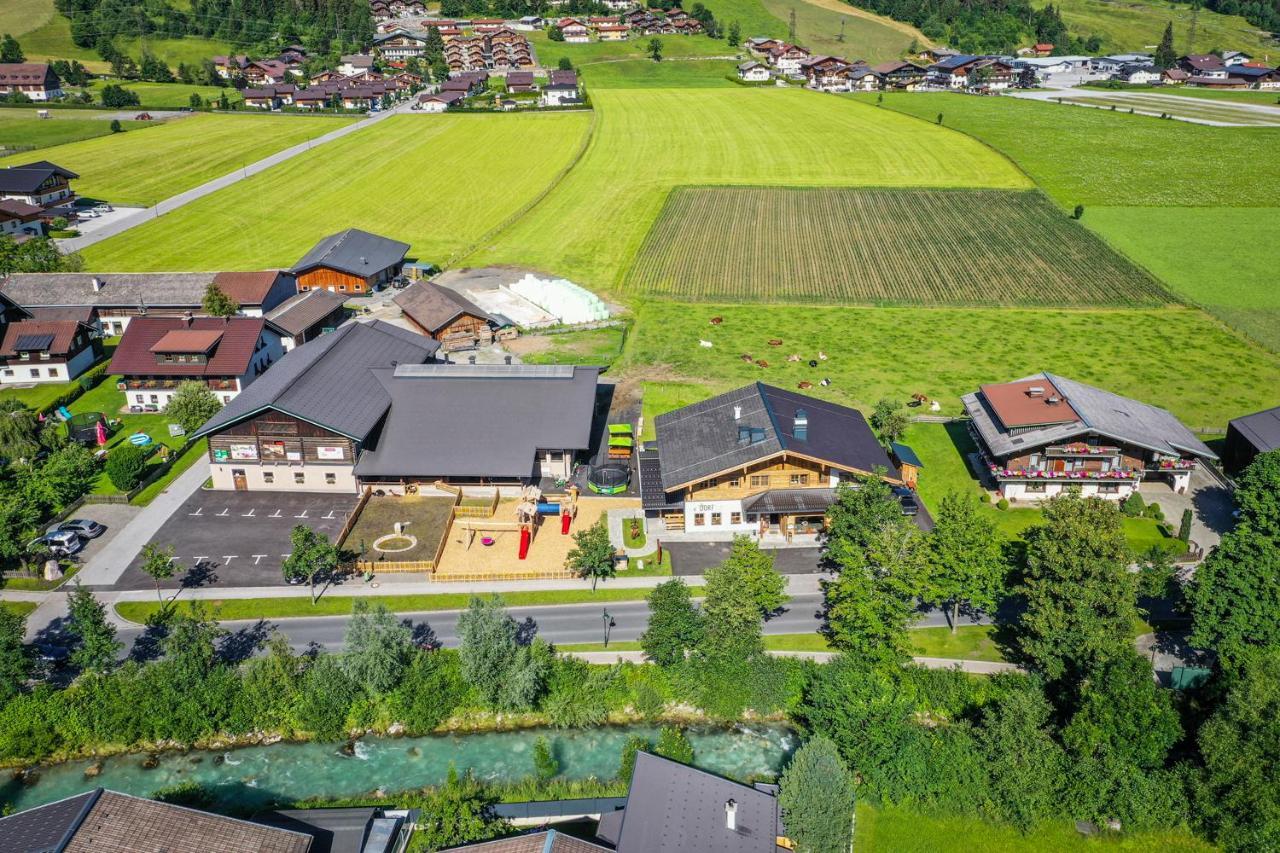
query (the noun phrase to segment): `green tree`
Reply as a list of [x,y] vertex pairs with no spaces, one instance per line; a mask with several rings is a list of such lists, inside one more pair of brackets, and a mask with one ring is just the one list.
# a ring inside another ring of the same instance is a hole
[[323,535],[303,525],[297,525],[292,529],[290,537],[292,549],[290,554],[282,562],[282,572],[286,580],[306,581],[310,586],[312,605],[317,602],[317,580],[331,577],[340,564],[340,555],[338,549]]
[[558,69],[562,71],[569,71],[573,70],[572,60],[567,56],[562,56],[558,61]]
[[140,76],[145,80],[154,82],[169,83],[174,82],[174,75],[167,65],[157,57],[148,51],[144,51],[141,58],[140,67]]
[[659,62],[662,60],[663,48],[661,39],[655,37],[650,40],[647,51],[650,58],[655,62]]
[[654,588],[648,596],[649,616],[647,627],[638,640],[648,659],[661,666],[671,666],[684,662],[687,653],[698,645],[702,637],[702,618],[693,604],[688,586],[679,578],[673,578]]
[[1195,798],[1198,818],[1210,837],[1225,850],[1262,851],[1280,847],[1280,787],[1276,776],[1280,763],[1280,647],[1243,649],[1225,682],[1225,698],[1198,732],[1197,741],[1204,765],[1203,779]]
[[23,642],[25,634],[25,618],[6,608],[0,608],[0,703],[6,702],[19,693],[31,672],[31,659],[27,648]]
[[688,765],[692,765],[695,755],[693,747],[682,729],[676,727],[668,726],[661,729],[659,733],[659,737],[654,749],[654,754]]
[[105,468],[108,478],[114,487],[123,492],[129,492],[139,484],[146,468],[148,452],[144,449],[130,444],[119,444],[108,452]]
[[562,30],[557,26],[552,26],[547,29],[548,39],[553,42],[564,42],[564,35]]
[[39,439],[40,425],[36,413],[20,401],[13,398],[0,399],[0,455],[9,461],[19,461],[34,457],[41,448]]
[[0,63],[9,64],[25,63],[25,56],[17,39],[9,33],[5,33],[0,41]]
[[595,524],[574,534],[575,547],[567,553],[565,567],[584,579],[591,578],[593,592],[600,578],[611,578],[615,576],[614,549],[610,541],[605,519],[603,515]]
[[707,572],[703,613],[703,638],[698,650],[702,656],[719,662],[742,661],[761,653],[763,649],[760,609],[745,578],[742,563],[727,561]]
[[180,382],[165,408],[165,413],[169,419],[178,423],[188,432],[193,432],[217,413],[223,407],[216,394],[203,382],[194,380]]
[[1042,522],[1026,531],[1027,552],[1024,585],[1026,607],[1019,624],[1021,650],[1036,668],[1052,679],[1081,678],[1101,663],[1131,648],[1133,625],[1138,621],[1136,575],[1129,572],[1130,557],[1116,506],[1107,500],[1070,493],[1050,500],[1044,507]]
[[113,83],[104,85],[99,94],[100,99],[104,107],[118,109],[140,105],[140,100],[136,92],[126,89],[118,84]]
[[707,576],[719,571],[731,571],[737,583],[745,587],[763,617],[779,611],[790,598],[785,592],[787,582],[774,568],[774,556],[760,549],[758,544],[745,535],[736,535],[731,545],[730,554],[722,564],[708,571]]
[[1240,519],[1260,534],[1272,538],[1280,538],[1280,450],[1273,450],[1258,455],[1237,479],[1234,498],[1240,512]]
[[294,711],[299,727],[321,741],[336,741],[344,739],[348,733],[347,721],[353,703],[359,695],[360,687],[348,676],[334,655],[319,654],[312,661],[305,673]]
[[534,743],[532,755],[536,777],[543,782],[549,781],[559,775],[560,765],[554,754],[550,741],[544,736],[539,736]]
[[910,421],[908,416],[898,401],[886,398],[876,402],[870,421],[873,426],[886,444],[897,441],[905,431]]
[[159,601],[163,604],[164,600],[160,588],[161,581],[166,580],[174,576],[176,569],[176,563],[174,559],[174,551],[172,547],[158,546],[151,542],[143,546],[141,553],[142,562],[140,567],[142,572],[153,579]]
[[632,777],[636,761],[636,756],[639,751],[648,751],[653,747],[646,739],[632,734],[624,744],[620,760],[619,769],[617,779],[625,783],[629,783]]
[[418,825],[410,841],[409,851],[432,851],[491,839],[507,833],[510,829],[507,823],[493,814],[495,800],[469,770],[461,777],[451,762],[445,784],[431,791],[425,799]]
[[344,641],[345,653],[342,658],[342,666],[350,678],[374,696],[389,692],[400,682],[414,652],[411,628],[397,619],[385,605],[370,606],[367,601],[357,600],[353,606],[352,615],[347,625]]
[[779,802],[789,838],[794,841],[797,853],[847,853],[851,850],[855,802],[855,782],[832,740],[817,734],[807,740],[794,755],[780,778]]
[[897,522],[882,528],[874,534],[857,560],[841,565],[836,579],[823,583],[826,621],[822,630],[833,646],[842,651],[885,661],[900,660],[910,655],[909,627],[918,616],[917,599],[924,592],[927,572],[927,541],[917,526],[899,515]]
[[202,301],[202,308],[205,313],[211,316],[224,318],[234,316],[240,309],[239,303],[230,297],[214,282],[210,282],[207,286]]
[[1059,813],[1060,782],[1065,766],[1065,755],[1054,738],[1051,722],[1052,708],[1039,688],[1030,683],[1005,691],[983,709],[979,741],[983,746],[990,777],[991,794],[1001,816],[1025,831],[1041,820]]
[[71,656],[72,662],[83,671],[104,674],[115,668],[117,654],[124,645],[116,640],[116,628],[107,618],[105,606],[86,588],[82,587],[77,579],[68,598],[69,618],[68,630],[76,640],[76,646]]
[[203,98],[197,93],[193,92],[189,98],[188,104],[192,110],[200,110],[204,108],[205,102]]
[[1163,766],[1170,750],[1182,735],[1178,716],[1172,704],[1170,693],[1156,683],[1150,663],[1131,649],[1105,662],[1088,675],[1078,688],[1077,710],[1062,732],[1062,740],[1067,747],[1080,757],[1117,760],[1147,771]]
[[826,558],[837,566],[860,565],[864,559],[865,552],[884,529],[911,523],[903,517],[901,508],[888,484],[876,476],[864,476],[853,483],[841,482],[837,487],[835,500],[827,512],[827,533],[824,548]]
[[948,607],[952,634],[956,633],[961,606],[983,611],[993,610],[1002,594],[1006,567],[994,523],[988,516],[980,513],[975,500],[953,492],[945,496],[939,504],[934,529],[928,538],[930,563],[926,599],[931,604]]
[[1159,44],[1153,57],[1153,63],[1157,69],[1163,70],[1173,67],[1177,61],[1177,56],[1174,47],[1174,38],[1172,20],[1167,24]]
[[518,627],[505,610],[501,598],[497,596],[486,597],[472,596],[467,610],[458,618],[459,656],[465,681],[472,686],[487,705],[496,707],[503,690],[505,676],[513,667],[519,651],[517,639]]

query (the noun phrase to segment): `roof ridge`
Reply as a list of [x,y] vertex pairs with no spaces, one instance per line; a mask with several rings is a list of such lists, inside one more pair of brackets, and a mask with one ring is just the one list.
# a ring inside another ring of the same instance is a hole
[[774,430],[775,436],[783,450],[789,449],[778,421],[777,416],[773,409],[772,402],[765,390],[768,386],[764,383],[758,380],[754,383],[766,413]]

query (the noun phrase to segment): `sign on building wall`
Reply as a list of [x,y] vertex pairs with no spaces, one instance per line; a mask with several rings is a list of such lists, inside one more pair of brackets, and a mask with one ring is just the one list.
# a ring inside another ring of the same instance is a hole
[[335,460],[340,461],[344,459],[344,448],[340,446],[318,446],[316,449],[317,458],[323,460]]

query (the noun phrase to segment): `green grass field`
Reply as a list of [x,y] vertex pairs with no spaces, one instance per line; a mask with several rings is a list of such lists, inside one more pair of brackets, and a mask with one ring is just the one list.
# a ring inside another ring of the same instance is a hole
[[[653,301],[639,304],[622,362],[651,380],[697,383],[719,391],[755,380],[794,389],[801,380],[815,383],[808,393],[867,409],[884,396],[906,401],[915,392],[941,401],[943,414],[961,414],[959,396],[987,383],[1049,370],[1169,409],[1192,428],[1224,426],[1230,418],[1271,405],[1280,382],[1280,357],[1231,333],[1201,311],[1181,308],[1072,310],[1052,309],[883,308],[699,305]],[[806,365],[821,349],[830,356],[815,369]],[[769,361],[768,369],[743,361],[742,354]],[[790,353],[801,354],[802,362],[785,362]],[[707,322],[715,315],[724,319],[717,327]],[[701,339],[712,340],[714,348],[700,347]],[[784,341],[780,348],[767,345],[774,338]],[[822,378],[830,378],[831,386],[819,387]]]
[[1027,180],[1002,158],[969,139],[876,108],[796,89],[749,89],[731,85],[725,88],[619,90],[593,89],[598,126],[585,155],[563,182],[526,216],[463,261],[471,267],[507,262],[556,272],[589,287],[616,287],[672,188],[689,184],[764,184],[782,186],[925,186],[1023,188]]
[[[290,146],[339,128],[353,119],[330,117],[208,115],[202,114],[144,129],[43,149],[41,157],[70,169],[82,176],[73,185],[78,194],[120,204],[148,206]],[[22,154],[0,159],[0,167],[27,161]],[[181,262],[155,269],[194,269]],[[192,239],[201,240],[200,234],[191,234]],[[258,227],[265,237],[269,229]],[[254,211],[260,218],[262,207]]]
[[657,64],[647,59],[602,62],[582,67],[583,81],[596,106],[600,103],[594,94],[603,89],[689,89],[716,88],[741,89],[740,85],[729,78],[736,76],[735,61],[695,58],[685,59],[667,59]]
[[806,302],[873,304],[1070,305],[1162,305],[1173,299],[1155,280],[1068,217],[1039,192],[990,190],[715,188],[675,189],[645,240],[623,288],[624,294],[690,300]]
[[[1231,101],[1269,106],[1276,106],[1280,101],[1280,92],[1272,91],[1240,90],[1219,90],[1185,86],[1155,86],[1136,85],[1123,87],[1122,92],[1148,92],[1175,97],[1186,97],[1204,100]],[[1113,91],[1099,85],[1087,85],[1079,88],[1086,91],[1090,89]]]
[[1245,105],[1224,101],[1213,101],[1139,91],[1135,92],[1111,92],[1092,95],[1073,95],[1063,99],[1064,105],[1083,105],[1126,112],[1131,109],[1137,112],[1161,115],[1167,114],[1175,118],[1229,123],[1240,126],[1267,127],[1280,127],[1280,109],[1268,114]]
[[[230,103],[238,103],[244,99],[239,91],[231,87],[204,86],[181,83],[159,83],[139,81],[124,81],[119,84],[139,96],[142,108],[159,109],[176,109],[189,106],[192,93],[198,94],[206,101],[217,100],[222,94],[226,94]],[[99,80],[93,81],[84,89],[100,103],[100,89],[106,83]]]
[[[850,60],[863,59],[872,64],[900,58],[914,41],[921,48],[934,43],[909,24],[878,15],[837,0],[760,0],[766,10],[779,21],[787,21],[793,8],[796,14],[797,41],[816,54],[824,53],[844,57]],[[780,32],[744,33],[744,37],[751,35],[775,35],[785,37],[787,33],[785,26]]]
[[1122,851],[1126,853],[1210,853],[1216,848],[1184,831],[1142,832],[1086,837],[1079,834],[1070,820],[1040,823],[1025,833],[1010,825],[990,823],[974,817],[953,817],[923,814],[900,806],[877,807],[860,801],[857,808],[854,849],[890,853],[969,853],[976,850],[985,853],[1094,853],[1098,851]]
[[[471,245],[534,198],[570,162],[591,122],[586,112],[511,115],[396,116],[298,157],[83,252],[87,263],[99,270],[251,269],[292,264],[321,237],[347,227],[359,227],[411,243],[417,258],[438,262]],[[261,117],[229,117],[228,121],[257,122]],[[295,117],[268,119],[289,124]]]
[[605,327],[605,328],[574,331],[551,335],[533,336],[526,335],[519,339],[520,343],[511,345],[525,364],[583,364],[609,367],[620,356],[625,338],[625,330],[620,327]]
[[[24,30],[19,40],[28,61],[37,61],[57,59],[79,60],[93,72],[106,72],[109,68],[92,47],[80,48],[71,41],[70,24],[67,18],[54,12],[52,0],[4,0],[0,6],[0,23],[11,20],[16,30]],[[197,38],[177,39],[147,39],[146,46],[148,50],[174,68],[180,63],[197,64],[208,57],[229,52],[229,46],[222,42]],[[142,43],[137,39],[116,39],[117,48],[136,59],[142,55]],[[15,32],[1,28],[0,32]]]
[[[946,126],[969,134],[1009,156],[1053,199],[1068,209],[1075,205],[1152,206],[1179,205],[1250,207],[1275,206],[1280,195],[1280,157],[1256,156],[1259,151],[1273,150],[1280,137],[1275,129],[1212,127],[1084,108],[1064,108],[1058,105],[1008,97],[980,98],[948,93],[887,93],[884,107],[915,115],[933,124],[941,112]],[[850,96],[873,101],[875,96]]]
[[[110,121],[105,119],[96,111],[88,112],[54,111],[53,119],[34,118],[34,110],[2,109],[0,113],[0,149],[11,148],[15,146],[33,146],[37,148],[45,148],[77,142],[111,134]],[[121,122],[126,132],[154,126],[155,122],[139,122],[127,120]]]
[[1259,57],[1266,53],[1276,56],[1280,46],[1242,17],[1225,15],[1201,8],[1197,17],[1195,45],[1189,44],[1192,4],[1165,2],[1158,0],[1037,0],[1033,5],[1041,7],[1050,1],[1058,9],[1070,32],[1083,37],[1098,35],[1103,37],[1103,53],[1152,49],[1158,44],[1167,24],[1173,22],[1176,51],[1180,54],[1208,52],[1213,49],[1233,49],[1244,50]]
[[0,600],[0,607],[24,619],[39,606],[36,602],[20,601]]
[[0,4],[0,33],[7,33],[19,37],[48,23],[55,13],[53,0],[3,0]]
[[[589,71],[595,65],[623,60],[648,60],[648,44],[652,37],[634,38],[620,42],[592,42],[584,44],[551,41],[546,30],[538,30],[527,34],[541,64],[545,67],[554,68],[562,57],[568,57],[574,66]],[[733,55],[737,49],[728,47],[725,41],[712,39],[706,36],[665,35],[657,37],[663,42],[663,57],[668,58]],[[585,79],[591,83],[590,74],[584,74]]]
[[1092,208],[1084,218],[1087,225],[1120,250],[1149,269],[1179,295],[1202,306],[1228,324],[1280,353],[1280,291],[1275,286],[1276,273],[1280,268],[1280,246],[1270,225],[1280,214],[1279,208],[1100,208]]

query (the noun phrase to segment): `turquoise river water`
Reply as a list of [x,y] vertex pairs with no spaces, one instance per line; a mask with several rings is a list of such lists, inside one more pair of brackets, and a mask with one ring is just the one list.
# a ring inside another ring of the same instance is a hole
[[[61,799],[99,786],[141,796],[189,780],[205,786],[220,803],[251,809],[272,803],[317,797],[350,797],[381,790],[389,794],[443,782],[451,762],[461,771],[470,767],[479,778],[494,781],[513,781],[533,774],[532,746],[539,734],[547,736],[560,763],[562,778],[574,779],[615,777],[623,744],[632,734],[657,740],[657,728],[641,726],[565,730],[535,730],[410,738],[370,737],[355,742],[354,754],[344,754],[342,743],[280,743],[221,751],[166,752],[158,755],[158,767],[144,769],[145,754],[129,754],[103,759],[101,773],[91,779],[84,774],[92,761],[75,761],[38,768],[33,782],[6,781],[0,791],[0,799],[19,810]],[[695,750],[695,764],[708,770],[741,779],[752,775],[777,773],[799,742],[794,732],[782,726],[753,725],[728,728],[691,728],[686,731]]]

